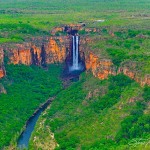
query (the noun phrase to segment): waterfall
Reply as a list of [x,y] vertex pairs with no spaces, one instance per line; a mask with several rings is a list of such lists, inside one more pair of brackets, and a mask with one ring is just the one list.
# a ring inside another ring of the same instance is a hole
[[71,42],[72,46],[72,52],[71,50],[72,54],[71,61],[69,61],[68,65],[68,69],[70,70],[68,70],[70,74],[75,74],[73,75],[80,74],[83,70],[84,72],[85,67],[84,63],[82,59],[80,59],[80,53],[79,48],[80,42],[79,44],[80,38],[80,37],[76,35],[75,35],[73,36],[72,37],[72,44]]
[[75,68],[78,69],[79,69],[79,63],[78,65],[79,60],[78,56],[79,57],[78,51],[79,53],[79,39],[77,35],[76,37],[76,57],[75,61],[76,59],[75,64]]
[[79,59],[78,61],[79,57],[79,37],[78,36],[74,36],[72,37],[73,51],[73,62],[72,69],[75,70],[79,70]]
[[75,43],[75,36],[72,37],[73,50],[73,63],[72,67],[75,68],[75,64],[76,60],[75,61],[76,56]]

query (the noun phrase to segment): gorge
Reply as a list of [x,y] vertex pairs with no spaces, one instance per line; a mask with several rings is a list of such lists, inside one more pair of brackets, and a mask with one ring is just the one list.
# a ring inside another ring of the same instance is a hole
[[[136,81],[142,85],[140,86],[144,86],[145,84],[150,85],[150,76],[148,75],[143,76],[145,77],[139,77],[141,76],[129,67],[127,66],[121,66],[118,68],[116,68],[111,59],[100,58],[95,54],[94,54],[89,46],[86,46],[94,42],[91,40],[93,39],[88,36],[82,36],[81,34],[80,39],[76,34],[77,32],[81,30],[81,31],[85,28],[88,33],[92,30],[87,28],[87,30],[82,24],[80,25],[75,25],[65,26],[58,28],[54,28],[51,32],[53,36],[42,39],[42,37],[30,39],[32,41],[21,44],[2,45],[0,49],[0,65],[1,63],[0,72],[0,78],[4,77],[7,71],[4,67],[4,51],[8,51],[5,53],[5,57],[9,59],[8,63],[11,64],[20,64],[31,65],[31,64],[39,66],[45,66],[46,64],[61,63],[65,63],[64,67],[66,70],[67,75],[71,70],[79,70],[77,71],[91,70],[94,76],[99,78],[100,79],[105,79],[110,75],[116,75],[120,73],[122,73],[128,76]],[[63,36],[58,36],[54,35],[58,32],[65,32],[69,35]],[[95,29],[92,32],[100,32],[99,30]],[[79,42],[79,38],[80,40],[80,45]]]
[[[26,148],[28,148],[30,138],[33,131],[36,123],[39,117],[48,106],[54,98],[52,98],[49,100],[39,108],[38,109],[29,119],[26,124],[25,129],[21,134],[18,140],[18,144],[17,147],[21,149]],[[84,67],[81,61],[79,61],[79,55],[80,57],[79,50],[79,37],[77,36],[72,36],[72,41],[71,45],[72,49],[71,51],[72,55],[72,59],[71,62],[67,62],[66,65],[68,64],[68,66],[69,70],[69,74],[74,75],[76,76],[72,76],[72,80],[82,72]],[[38,56],[37,52],[33,52],[35,51],[31,48],[31,51],[32,61],[34,65],[40,65],[45,66],[46,63],[43,60],[45,59],[44,52],[44,45],[41,49],[41,55],[42,53],[44,54],[40,56],[43,58],[41,58],[41,62],[38,61]],[[69,66],[71,63],[72,65],[73,66]],[[30,64],[29,61],[28,64]],[[64,71],[66,71],[65,69]]]
[[20,149],[39,150],[150,150],[150,46],[150,0],[92,0],[5,0],[0,0],[0,150],[16,150]]
[[[7,77],[7,65],[13,64],[19,66],[22,64],[28,66],[37,66],[40,68],[47,70],[49,64],[61,65],[62,63],[63,72],[65,72],[65,77],[73,76],[78,76],[85,71],[84,75],[87,76],[87,79],[81,76],[81,81],[78,83],[76,83],[78,92],[81,91],[83,99],[80,99],[80,94],[79,96],[75,93],[76,100],[73,96],[71,99],[80,103],[79,100],[81,100],[81,106],[87,107],[92,105],[90,101],[93,97],[96,98],[100,95],[100,98],[102,95],[102,102],[106,107],[110,107],[111,105],[116,103],[121,96],[121,91],[125,92],[124,89],[128,87],[132,81],[121,75],[123,74],[136,81],[142,86],[146,85],[150,85],[150,75],[145,75],[144,77],[140,77],[138,73],[134,69],[130,69],[130,66],[134,66],[134,62],[129,65],[123,66],[123,64],[118,67],[114,64],[112,60],[96,53],[96,51],[93,51],[89,45],[93,42],[93,37],[86,35],[80,35],[79,32],[84,27],[77,25],[71,25],[58,28],[54,28],[51,32],[52,36],[43,38],[42,37],[32,38],[31,41],[20,44],[3,44],[1,47],[1,53],[0,57],[1,65],[1,77]],[[107,94],[108,88],[113,88],[108,84],[112,84],[114,89],[119,89],[119,85],[114,85],[119,77],[119,83],[122,87],[117,93],[113,94],[108,98],[104,96],[104,103],[103,100],[103,95]],[[98,107],[103,108],[100,103],[100,106],[96,104],[92,109],[92,111]],[[54,101],[54,105],[59,111],[65,106],[60,104],[60,108],[57,108]],[[101,32],[101,31],[93,28],[92,32]],[[86,81],[88,78],[92,81],[91,85]],[[67,88],[72,90],[71,92],[76,88],[71,86]],[[67,35],[57,35],[57,32],[64,33]],[[109,100],[108,99],[112,96],[112,101],[109,105]],[[122,109],[122,103],[116,109]],[[90,71],[94,77],[89,77],[89,73]],[[82,81],[85,84],[83,89],[81,90],[82,85]],[[130,101],[134,101],[134,98],[130,97]],[[86,29],[87,32],[91,32],[92,30]],[[65,105],[70,105],[66,100]],[[77,114],[81,111],[78,107]],[[86,87],[92,88],[86,91]],[[108,105],[105,104],[107,98]],[[93,106],[94,104],[98,101],[93,101]],[[105,86],[105,82],[109,82]],[[127,100],[125,104],[129,103]],[[135,87],[132,88],[133,92]],[[99,86],[96,86],[98,82]],[[74,93],[70,94],[74,96]],[[59,93],[58,95],[58,101],[59,99]],[[11,82],[14,83],[13,79]],[[120,80],[123,78],[125,80]],[[107,81],[103,79],[108,79]],[[47,83],[44,84],[47,86]],[[51,71],[51,67],[49,70]],[[10,70],[8,73],[10,74]],[[96,79],[100,79],[99,81]],[[104,82],[100,80],[104,80]],[[52,85],[54,84],[52,81]],[[137,86],[139,89],[141,88]]]

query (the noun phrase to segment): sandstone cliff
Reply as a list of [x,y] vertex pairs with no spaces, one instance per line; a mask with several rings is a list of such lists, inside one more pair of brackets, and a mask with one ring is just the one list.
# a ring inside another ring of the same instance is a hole
[[88,56],[86,56],[85,61],[86,66],[86,70],[91,70],[93,75],[96,77],[98,77],[100,79],[104,79],[108,78],[109,75],[116,75],[120,73],[122,73],[132,79],[139,83],[142,87],[143,86],[146,84],[150,86],[150,75],[148,74],[143,77],[141,77],[141,75],[137,72],[135,70],[131,70],[129,67],[123,66],[119,67],[118,71],[115,66],[113,64],[111,60],[107,59],[103,59],[97,58],[99,57],[94,54],[90,52]]
[[116,75],[116,71],[115,67],[110,59],[101,58],[92,52],[92,51],[88,45],[94,42],[92,40],[90,37],[82,37],[81,40],[80,49],[81,53],[83,51],[85,55],[85,61],[86,71],[91,70],[91,71],[94,76],[99,78],[100,79],[104,79],[108,78],[109,75]]
[[[114,66],[111,59],[104,59],[99,53],[98,55],[93,53],[91,49],[89,48],[88,44],[93,42],[91,38],[87,37],[83,37],[82,41],[81,39],[80,49],[82,53],[82,50],[85,54],[85,59],[86,71],[91,70],[92,74],[96,77],[100,79],[104,79],[108,78],[109,75],[118,75],[116,74],[122,73],[132,79],[139,83],[142,87],[143,86],[146,84],[150,86],[150,74],[148,74],[143,77],[141,75],[137,70],[136,72],[135,66],[133,62],[127,65],[122,65],[117,69],[118,68]],[[132,69],[131,67],[132,65]]]
[[[45,38],[34,39],[29,42],[28,42],[21,44],[16,44],[12,46],[4,46],[4,47],[0,49],[0,78],[1,78],[5,75],[5,71],[3,63],[4,56],[3,49],[7,50],[8,52],[9,63],[31,65],[31,64],[38,65],[42,65],[54,63],[61,63],[69,61],[73,60],[72,59],[72,38],[71,33],[76,33],[76,30],[82,30],[84,26],[83,24],[78,24],[80,25],[73,25],[56,28],[55,27],[52,31],[52,35],[59,31],[66,31],[68,34],[68,36],[53,36]],[[79,49],[80,53],[80,58],[85,64],[86,70],[91,70],[92,74],[100,79],[104,79],[108,78],[109,75],[116,75],[120,73],[122,73],[141,84],[141,86],[144,86],[145,84],[150,85],[150,75],[148,74],[143,77],[141,77],[139,73],[136,70],[124,65],[120,66],[118,70],[116,68],[113,64],[111,60],[107,58],[102,58],[104,57],[100,54],[96,54],[89,48],[88,44],[93,42],[91,38],[86,36],[81,36],[80,39],[80,45]],[[86,28],[85,30],[88,32],[99,32],[101,31],[93,28]]]
[[35,42],[31,43],[33,42],[18,44],[13,44],[15,45],[8,47],[10,46],[4,47],[8,52],[7,56],[8,54],[9,63],[16,64],[21,64],[30,65],[32,64],[37,65],[41,65],[45,63],[49,64],[54,63],[61,63],[65,61],[66,55],[67,54],[66,49],[69,49],[69,39],[66,35],[64,38],[64,36],[62,37],[50,37],[47,41],[40,44],[36,44]]
[[86,68],[88,71],[90,68],[94,76],[99,78],[100,79],[104,79],[108,78],[108,75],[116,75],[115,67],[113,65],[112,61],[108,59],[99,59],[97,56],[90,52],[88,56],[86,56],[85,60]]
[[69,37],[65,36],[62,36],[58,37],[52,37],[50,38],[48,43],[45,48],[46,54],[46,62],[47,64],[56,63],[61,63],[65,61],[67,54],[67,49],[69,49]]
[[2,48],[0,48],[0,78],[4,77],[5,75],[4,61],[4,53]]
[[0,78],[4,77],[5,75],[5,69],[4,68],[0,68]]
[[142,87],[143,86],[146,84],[150,86],[150,74],[148,74],[143,77],[139,76],[141,75],[139,74],[134,70],[131,70],[129,67],[123,66],[119,68],[117,73],[120,74],[118,73],[122,73],[132,79],[139,83]]

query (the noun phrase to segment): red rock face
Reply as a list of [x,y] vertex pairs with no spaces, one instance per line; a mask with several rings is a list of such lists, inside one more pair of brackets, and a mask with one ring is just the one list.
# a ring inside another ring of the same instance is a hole
[[83,29],[83,28],[85,24],[69,24],[71,25],[67,25],[62,27],[56,27],[51,30],[51,34],[54,35],[56,35],[57,32],[61,32],[66,31],[68,33],[69,33],[73,30],[78,30],[78,31]]
[[30,65],[31,63],[31,56],[30,49],[21,49],[19,50],[15,49],[13,50],[12,51],[12,56],[10,58],[10,63],[17,64],[21,64]]
[[[42,44],[41,39],[35,40],[36,42],[31,43],[17,44],[12,48],[8,48],[8,51],[9,63],[30,65],[32,64],[37,65],[41,65],[44,63],[50,64],[53,63],[62,63],[66,60],[69,60],[71,57],[71,36],[54,36],[47,39],[47,42],[43,43]],[[116,75],[120,73],[122,73],[139,83],[142,86],[146,85],[144,84],[150,85],[150,75],[144,75],[146,76],[142,78],[133,70],[129,69],[129,67],[120,67],[117,72],[111,60],[109,59],[104,59],[100,58],[90,50],[87,43],[91,43],[93,42],[91,38],[89,37],[80,37],[80,49],[79,47],[80,55],[80,59],[85,60],[86,71],[87,70],[91,70],[92,74],[96,77],[100,79],[104,79],[108,78],[109,75]],[[4,53],[2,48],[0,48],[0,78],[2,78],[5,74],[5,70],[3,64],[4,57]],[[79,25],[70,25],[70,28],[81,30],[83,26]],[[64,27],[60,27],[62,28],[55,28],[52,33],[55,33],[59,31],[64,31]],[[94,32],[99,32],[95,29],[87,29],[87,32],[93,31]]]
[[94,54],[90,52],[88,56],[86,56],[85,61],[86,66],[86,70],[91,70],[93,75],[96,77],[98,77],[100,79],[104,79],[108,78],[108,75],[114,75],[117,73],[114,70],[112,61],[111,60],[103,59],[102,60],[100,59]]
[[93,51],[89,49],[88,44],[89,43],[93,43],[92,39],[89,37],[83,37],[82,39],[81,37],[81,41],[80,48],[81,52],[83,51],[85,54],[85,62],[86,70],[91,70],[92,74],[96,77],[100,79],[104,79],[108,78],[108,75],[116,75],[115,67],[114,66],[111,60],[109,59],[100,59],[97,55],[90,51]]
[[121,67],[118,69],[118,73],[122,73],[132,79],[139,83],[142,87],[143,86],[146,84],[150,86],[150,75],[145,75],[143,78],[138,76],[140,75],[137,73],[133,70],[132,70],[127,67]]
[[51,32],[52,35],[54,35],[58,32],[60,32],[64,31],[64,27],[55,27],[57,28],[53,28]]
[[5,75],[4,61],[3,63],[4,60],[4,53],[2,48],[0,48],[0,78],[4,77]]
[[3,64],[4,56],[3,48],[0,47],[0,66],[4,65]]
[[138,74],[133,70],[131,70],[127,67],[121,67],[116,71],[111,60],[97,58],[99,57],[94,54],[90,52],[88,56],[87,55],[85,60],[86,68],[87,70],[91,70],[93,75],[98,78],[103,80],[104,79],[108,78],[108,75],[116,75],[120,73],[122,73],[132,79],[139,83],[142,87],[143,86],[146,84],[150,86],[150,75],[145,75],[143,78],[138,76],[140,75]]
[[5,47],[0,49],[0,78],[2,78],[5,74],[5,70],[3,64],[3,60],[4,56],[3,49],[7,50],[8,54],[7,54],[9,59],[9,63],[12,64],[22,64],[29,65],[33,64],[37,65],[41,65],[41,51],[42,51],[41,47],[38,47],[34,45],[31,45],[31,43],[26,43],[22,44],[19,44],[13,45],[13,49],[12,47],[10,48]]
[[39,66],[41,65],[42,57],[41,52],[42,54],[42,47],[38,47],[34,45],[33,45],[30,50],[30,57],[29,58],[30,64],[28,65],[33,64]]
[[69,38],[66,36],[62,36],[58,37],[51,37],[48,42],[49,43],[44,43],[44,47],[45,55],[42,55],[42,44],[41,47],[38,47],[34,45],[30,44],[26,44],[16,45],[17,48],[12,49],[11,48],[9,57],[10,63],[17,64],[22,64],[29,65],[33,64],[37,65],[41,65],[42,57],[45,57],[45,60],[47,64],[56,63],[61,63],[65,61],[67,52],[66,49],[68,48],[69,50],[69,47],[67,43],[69,42]]
[[91,70],[92,74],[96,77],[102,80],[108,78],[109,75],[116,75],[120,73],[122,73],[132,79],[139,83],[142,87],[143,86],[146,84],[150,86],[150,75],[144,75],[146,76],[142,78],[135,70],[135,69],[132,70],[127,67],[123,66],[121,67],[117,70],[110,59],[102,59],[98,57],[98,56],[91,52],[91,51],[87,45],[87,43],[92,43],[93,41],[88,37],[89,38],[85,38],[81,39],[81,41],[80,50],[84,52],[86,54],[85,56],[85,60],[86,70]]
[[2,68],[0,68],[0,78],[4,77],[5,75],[5,70]]
[[67,53],[67,46],[66,44],[69,40],[67,36],[61,36],[59,37],[51,37],[46,47],[45,46],[46,54],[46,63],[48,64],[55,63],[59,63],[57,62],[61,63],[65,61]]
[[17,44],[13,46],[15,47],[11,48],[7,48],[9,49],[5,48],[7,49],[9,53],[8,55],[9,59],[9,63],[16,64],[21,64],[30,65],[31,63],[31,56],[30,49],[31,45],[29,43],[25,43],[23,44]]

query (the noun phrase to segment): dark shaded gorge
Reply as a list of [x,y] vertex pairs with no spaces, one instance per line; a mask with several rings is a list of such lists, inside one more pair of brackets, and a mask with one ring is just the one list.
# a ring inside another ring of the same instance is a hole
[[[71,44],[71,55],[68,56],[71,58],[67,59],[66,57],[65,65],[66,63],[66,67],[65,67],[63,72],[62,79],[67,82],[68,85],[70,85],[69,83],[73,82],[77,82],[79,79],[80,74],[84,71],[85,71],[85,64],[84,59],[81,59],[80,54],[80,50],[79,52],[80,46],[80,38],[76,31],[71,30],[72,32],[70,33],[72,37]],[[17,143],[17,147],[20,149],[28,148],[30,138],[35,126],[38,119],[42,113],[48,106],[52,101],[54,98],[55,97],[51,98],[47,101],[40,107],[36,110],[34,114],[30,117],[26,123],[25,128],[25,129],[21,134],[19,138]],[[45,60],[45,49],[43,45],[42,46],[42,51],[41,55],[42,57],[42,61],[41,63],[43,67],[46,65]],[[32,56],[33,60],[32,60],[34,65],[38,65],[39,63],[37,58],[37,54],[34,54],[32,49],[31,48]],[[64,86],[64,90],[66,87],[68,86]]]

